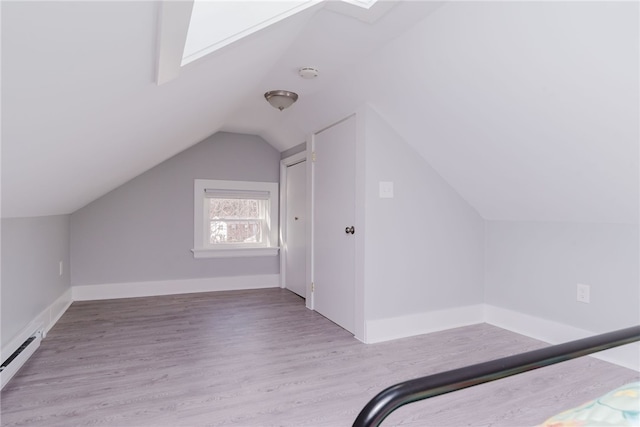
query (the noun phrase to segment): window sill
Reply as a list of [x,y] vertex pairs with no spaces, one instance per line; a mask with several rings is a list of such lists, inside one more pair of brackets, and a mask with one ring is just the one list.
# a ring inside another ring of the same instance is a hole
[[276,256],[279,251],[279,247],[261,247],[259,248],[237,248],[215,249],[190,249],[193,253],[194,258],[198,259],[201,258],[221,258],[244,257]]

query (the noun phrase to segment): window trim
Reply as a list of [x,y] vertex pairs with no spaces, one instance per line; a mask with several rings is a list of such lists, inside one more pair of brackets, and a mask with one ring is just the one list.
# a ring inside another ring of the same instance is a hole
[[[203,179],[194,179],[194,246],[192,250],[194,258],[220,258],[266,256],[275,256],[279,253],[278,240],[278,183],[268,182],[234,181]],[[207,189],[212,190],[269,192],[268,224],[269,230],[266,236],[266,242],[258,245],[248,244],[231,244],[218,248],[212,248],[206,243],[205,224],[208,219],[206,214],[205,203],[210,197],[206,197],[205,193]]]

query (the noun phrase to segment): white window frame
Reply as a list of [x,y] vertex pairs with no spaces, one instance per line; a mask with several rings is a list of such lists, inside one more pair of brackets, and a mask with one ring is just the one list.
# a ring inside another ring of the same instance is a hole
[[[218,258],[239,257],[274,256],[278,254],[278,183],[267,182],[234,181],[201,179],[194,179],[194,247],[192,251],[195,258]],[[205,195],[206,190],[213,190],[242,192],[246,191],[248,196],[253,192],[269,192],[269,206],[267,214],[267,231],[263,237],[265,242],[255,244],[226,244],[219,247],[213,247],[209,244],[208,209],[209,197]]]

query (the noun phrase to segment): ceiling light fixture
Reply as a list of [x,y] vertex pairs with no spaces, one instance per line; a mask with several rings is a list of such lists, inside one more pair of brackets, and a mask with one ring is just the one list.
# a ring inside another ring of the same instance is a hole
[[290,106],[297,101],[298,97],[296,93],[290,91],[282,90],[275,90],[264,93],[264,98],[275,108],[279,109],[281,111]]

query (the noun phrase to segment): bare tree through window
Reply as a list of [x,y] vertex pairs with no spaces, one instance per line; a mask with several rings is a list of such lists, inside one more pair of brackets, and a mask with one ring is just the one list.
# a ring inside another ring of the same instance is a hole
[[261,212],[265,212],[264,205],[267,202],[263,200],[230,198],[232,199],[218,198],[209,198],[209,217],[210,229],[209,244],[224,243],[258,243],[262,242]]

